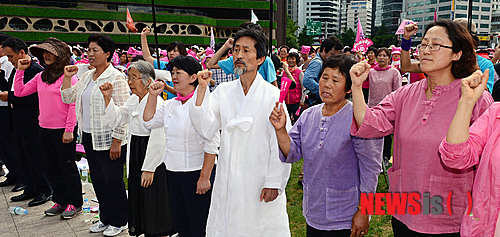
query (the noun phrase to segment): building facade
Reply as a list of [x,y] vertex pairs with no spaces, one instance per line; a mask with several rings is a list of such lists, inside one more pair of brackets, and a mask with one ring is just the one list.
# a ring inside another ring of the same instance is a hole
[[[322,23],[322,36],[327,37],[332,36],[336,34],[340,34],[340,18],[341,0],[298,0],[298,18],[298,26],[305,27],[308,19],[312,19],[314,21],[318,21]],[[315,42],[319,44],[318,38],[319,37],[315,37]]]
[[[352,0],[348,5],[346,27],[353,29],[356,33],[358,20],[359,19],[363,29],[363,33],[368,37],[371,36],[372,28],[371,24],[372,24],[372,0]],[[344,28],[341,29],[344,30]]]
[[[140,44],[140,32],[145,26],[153,27],[153,22],[151,2],[140,0],[95,0],[91,1],[81,0],[52,1],[30,0],[0,0],[0,31],[20,38],[30,42],[40,42],[49,37],[56,37],[68,43],[85,43],[90,33],[101,33],[110,35],[117,44]],[[265,34],[270,36],[269,18],[270,4],[269,0],[213,0],[209,1],[199,0],[156,0],[156,15],[158,39],[161,46],[173,41],[181,41],[188,45],[193,44],[209,45],[210,41],[210,28],[214,28],[216,42],[223,42],[236,33],[240,24],[251,19],[252,8],[259,19],[258,23],[262,26]],[[274,2],[273,37],[275,44],[284,44],[286,35],[286,11],[281,12],[277,11],[279,5]],[[139,32],[135,33],[129,31],[126,27],[126,13],[128,8]],[[153,42],[152,35],[149,42]]]
[[[372,33],[376,33],[376,30],[384,25],[388,33],[395,33],[397,30],[401,21],[401,16],[403,9],[403,0],[373,0],[372,9],[374,9],[372,24]],[[415,0],[406,0],[409,1],[417,1]]]
[[[416,41],[420,41],[426,25],[434,21],[435,10],[438,19],[447,19],[468,18],[468,0],[427,0],[423,1],[417,0],[406,0],[404,6],[404,18],[418,22],[419,29]],[[476,30],[482,45],[488,44],[490,33],[490,29],[492,25],[492,0],[473,0],[472,18],[476,25]],[[453,4],[454,6],[454,12],[453,9]]]

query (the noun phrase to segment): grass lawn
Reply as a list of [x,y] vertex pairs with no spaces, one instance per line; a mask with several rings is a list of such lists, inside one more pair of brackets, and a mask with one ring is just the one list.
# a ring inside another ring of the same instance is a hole
[[[303,161],[302,160],[292,165],[292,169],[286,190],[287,200],[287,208],[292,236],[297,237],[306,237],[306,224],[305,219],[302,214],[302,194],[303,196],[302,187],[298,183],[298,175],[300,172]],[[370,222],[370,228],[369,232],[366,236],[393,236],[391,224],[391,215],[384,215],[382,216],[372,216]],[[388,192],[388,188],[385,182],[384,176],[381,174],[378,180],[377,192]]]

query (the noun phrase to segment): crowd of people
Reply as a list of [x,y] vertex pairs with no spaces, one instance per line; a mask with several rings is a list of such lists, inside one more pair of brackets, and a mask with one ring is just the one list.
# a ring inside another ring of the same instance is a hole
[[[303,214],[306,220],[307,236],[363,236],[370,232],[369,215],[361,213],[360,193],[376,193],[379,173],[387,165],[391,194],[416,192],[444,197],[453,191],[453,200],[442,203],[444,210],[453,209],[453,214],[432,215],[395,213],[392,218],[393,236],[500,236],[500,194],[499,173],[500,106],[492,101],[500,99],[500,47],[496,48],[495,57],[487,59],[476,54],[478,43],[474,27],[469,30],[466,21],[439,20],[426,26],[421,44],[413,48],[411,39],[418,29],[414,23],[406,26],[400,47],[369,48],[365,51],[354,52],[335,37],[325,38],[317,48],[305,45],[297,49],[286,46],[268,48],[268,40],[258,24],[244,23],[233,38],[206,49],[176,41],[156,52],[148,47],[147,36],[151,30],[146,26],[141,33],[141,48],[118,49],[110,36],[93,34],[88,37],[87,47],[70,46],[54,37],[30,47],[21,39],[0,33],[0,159],[9,171],[0,187],[14,185],[12,192],[24,192],[11,198],[12,202],[29,201],[28,206],[37,206],[52,200],[53,206],[45,211],[45,215],[71,219],[83,211],[82,186],[75,160],[76,142],[83,144],[92,182],[99,204],[99,221],[89,227],[92,232],[114,237],[127,229],[132,236],[220,236],[290,236],[290,231],[285,188],[290,176],[291,164],[303,159],[303,168],[299,182],[303,187]],[[472,212],[466,214],[468,192],[472,193]],[[125,166],[128,174],[128,195],[123,180]]]

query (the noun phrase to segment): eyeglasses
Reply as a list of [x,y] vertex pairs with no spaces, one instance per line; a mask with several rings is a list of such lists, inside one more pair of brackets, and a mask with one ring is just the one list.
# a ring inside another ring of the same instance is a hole
[[129,75],[127,80],[132,81],[134,81],[138,79],[143,79],[139,77],[130,76]]
[[441,47],[442,47],[450,49],[454,49],[453,48],[452,46],[448,46],[439,44],[428,44],[430,45],[424,44],[419,44],[417,47],[418,51],[422,52],[423,51],[428,48],[429,48],[430,51],[439,51]]

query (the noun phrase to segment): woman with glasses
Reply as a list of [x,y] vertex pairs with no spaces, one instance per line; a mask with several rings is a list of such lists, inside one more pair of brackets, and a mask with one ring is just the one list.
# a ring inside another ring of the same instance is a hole
[[[473,40],[467,29],[449,20],[439,20],[428,25],[422,39],[422,44],[419,48],[420,56],[420,69],[427,74],[427,78],[400,88],[386,97],[376,107],[368,108],[363,99],[361,85],[368,75],[370,67],[367,63],[359,63],[351,68],[354,119],[351,128],[351,134],[358,137],[373,138],[394,134],[393,166],[389,169],[390,193],[419,193],[420,213],[412,215],[408,214],[408,209],[402,212],[388,213],[393,215],[392,224],[395,236],[459,236],[461,219],[467,208],[467,192],[471,190],[474,173],[473,169],[457,170],[446,167],[439,158],[438,147],[444,137],[456,111],[461,91],[461,79],[469,76],[477,70],[476,59]],[[471,124],[492,104],[492,97],[485,91],[472,110]],[[408,51],[412,45],[403,41],[402,49]],[[429,208],[429,199],[438,200]]]
[[[146,236],[162,236],[174,234],[170,200],[168,190],[166,169],[163,160],[165,141],[162,128],[151,130],[144,126],[143,113],[149,94],[148,87],[155,79],[155,70],[151,64],[143,60],[139,60],[130,64],[128,71],[128,84],[132,92],[131,96],[123,106],[118,106],[111,102],[113,86],[110,82],[106,82],[99,87],[106,103],[105,113],[107,124],[112,128],[127,125],[130,135],[128,154],[128,208],[129,217],[128,222],[129,234],[133,236],[145,235]],[[157,106],[162,106],[161,99]]]

